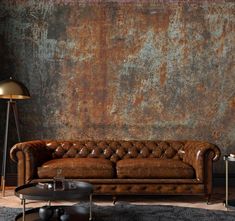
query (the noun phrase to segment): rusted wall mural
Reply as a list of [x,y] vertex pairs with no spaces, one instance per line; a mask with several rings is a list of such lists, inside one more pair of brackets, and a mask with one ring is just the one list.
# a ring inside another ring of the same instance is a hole
[[[2,55],[4,55],[3,74],[7,75],[11,72],[13,76],[27,85],[32,95],[32,100],[21,102],[20,113],[24,140],[35,139],[187,139],[206,140],[218,144],[224,153],[235,150],[235,94],[234,43],[235,5],[233,1],[128,1],[87,1],[64,0],[50,1],[3,0],[1,4],[0,17],[0,37],[4,45]],[[223,172],[223,160],[216,167],[216,172]]]

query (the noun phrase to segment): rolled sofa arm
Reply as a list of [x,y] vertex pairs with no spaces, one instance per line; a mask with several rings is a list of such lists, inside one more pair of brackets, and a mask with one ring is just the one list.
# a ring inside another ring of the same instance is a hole
[[52,159],[52,150],[47,147],[46,145],[46,141],[38,140],[34,140],[36,141],[30,141],[26,142],[18,143],[13,146],[10,151],[10,155],[11,159],[15,162],[17,162],[18,178],[18,186],[30,182],[32,179],[37,177],[37,167],[42,165],[45,162],[51,159]]
[[215,161],[219,159],[221,152],[220,154],[220,149],[215,145],[211,143],[207,142],[199,141],[187,141],[184,148],[185,153],[184,153],[183,157],[183,161],[188,164],[192,165],[196,172],[196,176],[197,180],[202,181],[204,181],[204,176],[206,172],[206,170],[211,170],[211,174],[212,172],[212,168],[204,168],[208,165],[212,165],[212,161]]

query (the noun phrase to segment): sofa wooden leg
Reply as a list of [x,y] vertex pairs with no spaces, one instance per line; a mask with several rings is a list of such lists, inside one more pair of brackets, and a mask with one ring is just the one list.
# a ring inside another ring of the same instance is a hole
[[116,202],[117,201],[117,197],[116,196],[112,196],[113,204],[114,206]]
[[207,201],[207,205],[211,204],[211,194],[206,194]]

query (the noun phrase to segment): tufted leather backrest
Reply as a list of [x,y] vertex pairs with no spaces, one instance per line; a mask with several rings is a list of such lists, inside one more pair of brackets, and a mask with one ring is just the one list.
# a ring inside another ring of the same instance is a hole
[[76,158],[78,157],[83,158],[87,157],[94,158],[103,158],[111,160],[113,162],[117,162],[118,160],[132,158],[152,158],[171,159],[182,160],[184,152],[185,141],[113,141],[108,140],[104,141],[47,141],[46,146],[51,149],[53,158]]

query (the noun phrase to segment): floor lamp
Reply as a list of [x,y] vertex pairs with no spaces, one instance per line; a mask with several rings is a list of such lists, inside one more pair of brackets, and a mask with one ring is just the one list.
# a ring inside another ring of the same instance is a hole
[[28,89],[21,82],[14,80],[12,78],[2,81],[0,81],[0,99],[7,99],[7,106],[6,121],[5,132],[4,145],[2,163],[1,183],[2,191],[2,195],[4,198],[5,194],[5,187],[6,167],[7,156],[8,136],[9,119],[10,111],[11,107],[12,108],[16,127],[17,134],[19,142],[21,141],[20,134],[19,124],[17,107],[16,102],[15,100],[26,99],[30,98],[30,95]]

